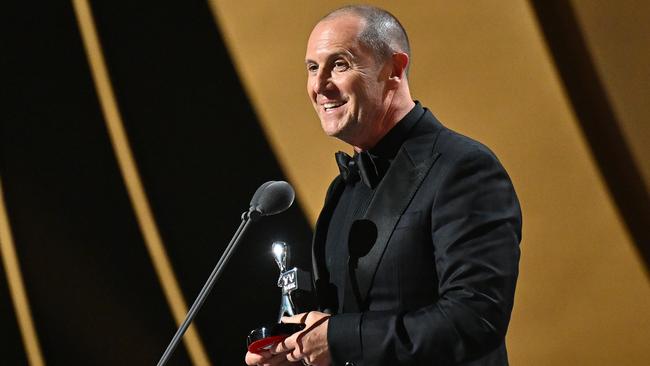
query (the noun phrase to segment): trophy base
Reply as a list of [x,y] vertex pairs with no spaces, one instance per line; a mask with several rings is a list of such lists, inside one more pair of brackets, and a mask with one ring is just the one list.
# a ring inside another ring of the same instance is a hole
[[261,327],[250,332],[247,338],[247,343],[248,351],[255,353],[259,353],[270,348],[274,345],[282,341],[294,333],[302,330],[305,328],[305,324],[286,323],[279,323]]

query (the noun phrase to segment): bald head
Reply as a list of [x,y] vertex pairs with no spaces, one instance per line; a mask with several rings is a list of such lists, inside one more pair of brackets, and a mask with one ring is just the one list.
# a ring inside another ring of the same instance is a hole
[[[358,150],[366,150],[374,146],[414,105],[410,93],[406,76],[406,70],[409,63],[409,55],[403,51],[399,41],[401,33],[405,41],[405,35],[394,17],[380,9],[365,7],[346,7],[329,14],[315,26],[308,40],[305,61],[308,74],[307,87],[308,94],[319,117],[324,131],[330,136],[336,137],[348,143]],[[369,18],[370,13],[377,15]],[[360,15],[359,11],[367,11]]]
[[400,22],[389,12],[373,6],[363,5],[350,5],[334,10],[321,19],[321,21],[331,20],[339,17],[352,15],[360,18],[363,22],[363,27],[358,36],[360,43],[369,48],[373,53],[378,62],[382,62],[390,58],[393,53],[397,52],[406,53],[410,59],[411,55],[410,46],[407,34]]

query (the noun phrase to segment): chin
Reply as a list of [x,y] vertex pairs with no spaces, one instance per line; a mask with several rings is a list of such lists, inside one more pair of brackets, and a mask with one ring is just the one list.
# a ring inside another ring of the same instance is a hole
[[339,138],[342,134],[342,132],[341,131],[337,129],[332,129],[334,130],[324,130],[325,134],[330,137],[334,137]]
[[330,136],[335,137],[341,133],[341,129],[337,121],[321,121],[321,126],[326,135]]

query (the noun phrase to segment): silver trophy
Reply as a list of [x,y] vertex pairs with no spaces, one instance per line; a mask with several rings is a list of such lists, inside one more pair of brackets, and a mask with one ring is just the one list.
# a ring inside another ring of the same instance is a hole
[[277,265],[278,265],[280,272],[280,276],[278,280],[278,285],[282,290],[281,301],[278,319],[278,324],[283,316],[291,316],[295,315],[295,307],[292,301],[290,294],[297,286],[296,275],[296,267],[289,271],[286,270],[288,257],[289,257],[289,249],[285,242],[274,242],[272,246],[272,253]]
[[287,262],[289,261],[290,253],[288,245],[283,242],[273,242],[271,249],[273,257],[280,270],[280,275],[277,284],[281,289],[281,301],[277,323],[272,325],[258,328],[252,331],[249,335],[247,340],[248,348],[251,352],[257,352],[268,349],[288,336],[304,328],[304,324],[281,323],[282,316],[292,316],[305,310],[306,304],[304,298],[308,298],[311,291],[311,278],[310,273],[294,267],[287,271]]

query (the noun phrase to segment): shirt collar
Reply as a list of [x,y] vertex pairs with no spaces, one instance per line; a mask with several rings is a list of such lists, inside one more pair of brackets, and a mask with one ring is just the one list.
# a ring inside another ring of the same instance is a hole
[[396,155],[404,141],[406,140],[411,130],[420,119],[424,112],[424,109],[418,101],[415,101],[415,105],[376,145],[372,148],[368,150],[370,154],[387,159],[393,159]]

